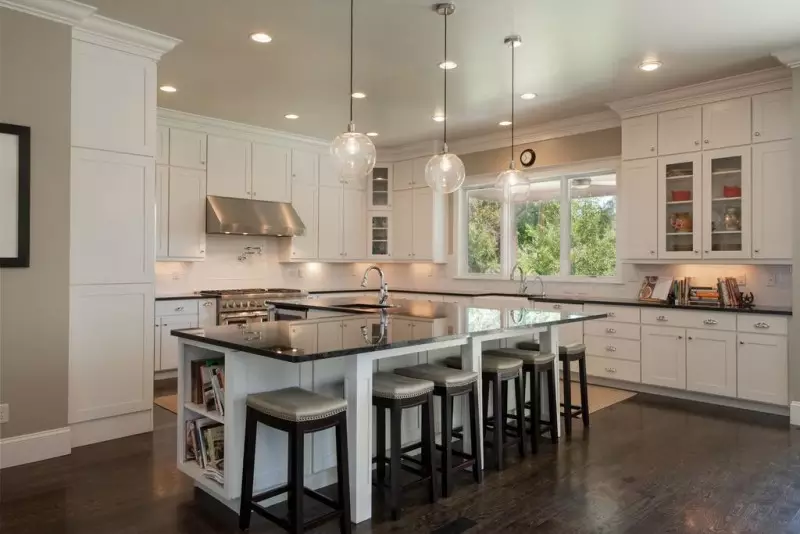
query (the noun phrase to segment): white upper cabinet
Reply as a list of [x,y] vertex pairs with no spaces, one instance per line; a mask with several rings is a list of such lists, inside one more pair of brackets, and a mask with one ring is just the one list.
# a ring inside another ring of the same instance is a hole
[[394,165],[394,177],[392,186],[395,191],[414,188],[414,160],[406,160],[404,161],[396,162]]
[[658,247],[657,207],[658,199],[657,162],[655,158],[622,162],[621,175],[618,179],[619,211],[619,222],[617,227],[620,234],[620,246],[622,257],[626,259],[656,259]]
[[321,223],[319,227],[319,259],[350,261],[357,261],[366,257],[366,238],[367,240],[365,213],[366,203],[366,191],[348,188],[340,185],[334,187],[320,186],[319,219]]
[[290,150],[287,148],[259,143],[252,143],[251,198],[255,200],[283,202],[291,202]]
[[[306,183],[315,185],[319,183],[320,157],[317,153],[301,150],[293,149],[291,153],[291,171],[293,181]],[[327,184],[329,173],[326,171],[330,168],[326,166],[325,180]],[[328,185],[334,185],[339,182],[336,179],[336,182]]]
[[251,143],[242,140],[212,135],[208,135],[208,163],[207,167],[208,195],[237,198],[250,198],[250,173]]
[[412,221],[413,227],[413,245],[412,258],[417,261],[422,260],[430,261],[434,259],[434,242],[436,238],[434,226],[434,193],[429,187],[414,189],[413,196],[413,217]]
[[168,254],[170,258],[181,259],[205,259],[206,239],[205,222],[206,174],[202,171],[174,167],[169,170],[169,237]]
[[169,165],[193,169],[202,170],[206,170],[207,152],[207,137],[206,133],[176,128],[170,128],[168,145],[169,151]]
[[318,205],[319,191],[316,185],[295,181],[292,185],[292,205],[306,228],[304,236],[293,237],[291,243],[291,259],[318,259]]
[[150,59],[73,39],[72,46],[71,106],[71,140],[72,146],[154,157],[156,153],[156,62]]
[[384,259],[391,259],[393,250],[392,243],[392,232],[393,228],[392,219],[392,214],[385,210],[381,211],[369,211],[367,218],[367,226],[366,230],[368,234],[367,241],[367,254],[369,258]]
[[737,368],[736,333],[701,330],[686,330],[686,364],[687,390],[717,395],[735,397],[737,390]]
[[333,187],[320,186],[319,191],[320,200],[319,205],[319,259],[330,260],[344,260],[343,241],[343,204],[343,198],[342,185]]
[[703,189],[702,193],[703,205],[702,211],[703,259],[730,259],[751,257],[750,233],[752,228],[751,219],[751,146],[708,151],[703,153]]
[[701,259],[702,236],[701,225],[703,212],[702,201],[701,154],[696,153],[685,154],[658,158],[658,227],[659,259]]
[[740,98],[712,103],[703,106],[703,148],[707,150],[750,144],[752,136],[751,129],[751,97]]
[[738,398],[755,401],[786,406],[788,402],[788,382],[787,363],[788,355],[787,338],[783,336],[752,334],[738,334],[738,348],[737,352],[738,366]]
[[793,182],[793,162],[792,141],[788,140],[755,145],[752,149],[753,163],[752,208],[752,256],[757,259],[792,259],[792,239],[793,231],[791,223],[794,205],[792,200]]
[[400,224],[394,224],[392,231],[393,258],[397,260],[411,260],[414,252],[414,225],[407,220],[409,216],[414,214],[414,191],[409,189],[395,192],[393,214],[397,214],[397,219],[405,221]]
[[792,116],[792,89],[756,95],[752,99],[753,130],[752,135],[752,143],[759,143],[792,138],[792,132],[791,120]]
[[622,120],[622,158],[626,160],[652,157],[657,155],[658,131],[658,116],[654,114]]
[[345,259],[364,259],[367,255],[366,251],[367,235],[365,218],[366,208],[366,191],[355,189],[343,188],[343,213],[342,217],[343,243],[343,251]]
[[170,143],[169,134],[170,136],[169,128],[165,126],[158,126],[157,130],[156,147],[156,163],[160,165],[169,165],[169,149]]
[[641,331],[641,383],[680,389],[686,389],[686,353],[685,330],[678,328],[642,326]]
[[418,188],[428,187],[425,178],[425,169],[430,157],[426,157],[417,158],[413,160],[413,187]]
[[658,155],[668,155],[692,152],[701,150],[702,146],[701,140],[702,136],[702,106],[696,106],[660,113],[658,117]]
[[367,178],[368,184],[368,209],[373,210],[390,209],[392,206],[391,202],[392,198],[393,184],[393,164],[377,164]]

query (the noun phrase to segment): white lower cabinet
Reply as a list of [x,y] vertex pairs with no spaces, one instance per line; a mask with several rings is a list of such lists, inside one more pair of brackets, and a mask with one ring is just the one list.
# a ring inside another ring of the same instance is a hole
[[156,371],[172,370],[178,368],[179,348],[178,338],[170,334],[172,330],[194,328],[198,326],[197,319],[197,315],[176,315],[178,316],[158,317],[156,324],[155,348],[154,363]]
[[782,336],[739,333],[738,338],[737,355],[738,377],[738,398],[743,399],[786,406],[788,402],[788,355],[787,338]]
[[727,332],[696,330],[686,330],[686,366],[687,390],[710,394],[734,397],[737,391],[737,369],[736,332]]
[[641,367],[639,362],[628,361],[590,355],[586,357],[587,374],[591,376],[595,376],[618,380],[633,382],[641,382]]
[[677,328],[642,326],[641,369],[642,383],[680,389],[686,389],[686,353],[685,330]]
[[[564,345],[584,342],[584,323],[578,322],[576,323],[568,323],[558,328],[559,344]],[[543,302],[534,302],[533,307],[536,309],[558,312],[583,312],[583,304],[558,303]]]

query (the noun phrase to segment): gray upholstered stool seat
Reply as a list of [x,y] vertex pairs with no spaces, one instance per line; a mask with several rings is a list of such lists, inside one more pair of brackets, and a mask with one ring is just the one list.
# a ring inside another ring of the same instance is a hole
[[387,372],[381,372],[373,374],[373,396],[388,399],[406,399],[428,394],[433,391],[435,384],[429,380],[418,379]]
[[483,353],[485,358],[488,355],[518,359],[522,361],[523,365],[531,365],[542,366],[550,364],[555,361],[555,355],[550,353],[543,354],[537,351],[518,349],[491,349]]
[[476,372],[463,371],[442,366],[430,364],[422,364],[414,366],[394,369],[395,373],[403,376],[432,381],[437,387],[452,388],[464,386],[468,385],[477,381],[478,375]]
[[[576,356],[584,355],[587,347],[583,344],[577,343],[565,345],[559,345],[559,357],[567,356],[571,361]],[[536,342],[520,342],[516,345],[518,349],[532,351],[540,351],[540,345]]]
[[[520,358],[510,358],[506,356],[495,355],[487,352],[483,352],[482,357],[482,373],[496,373],[500,375],[501,379],[513,378],[519,374],[522,366],[522,362]],[[453,356],[445,359],[444,361],[447,366],[457,369],[461,368],[462,361],[460,356]]]
[[347,403],[345,399],[332,397],[320,394],[297,387],[291,387],[273,391],[248,395],[246,401],[247,406],[267,415],[292,422],[298,422],[324,419],[340,413],[346,411]]

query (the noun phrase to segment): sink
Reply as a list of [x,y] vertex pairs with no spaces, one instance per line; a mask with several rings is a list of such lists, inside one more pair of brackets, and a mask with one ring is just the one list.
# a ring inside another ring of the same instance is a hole
[[343,304],[335,306],[341,308],[366,309],[386,309],[399,307],[397,305],[385,304],[377,304],[365,303],[361,304],[357,303],[351,304]]

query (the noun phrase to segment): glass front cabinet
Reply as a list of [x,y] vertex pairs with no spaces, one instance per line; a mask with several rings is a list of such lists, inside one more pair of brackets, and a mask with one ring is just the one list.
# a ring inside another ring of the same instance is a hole
[[700,259],[702,247],[701,236],[702,205],[701,200],[702,183],[701,176],[701,154],[695,153],[659,158],[658,191],[659,205],[658,215],[659,225],[659,259]]
[[367,218],[368,232],[368,256],[371,258],[382,259],[389,259],[392,257],[391,250],[391,213],[387,211],[370,211]]
[[393,169],[391,164],[376,164],[372,172],[368,177],[368,201],[370,210],[392,209],[392,191]]

